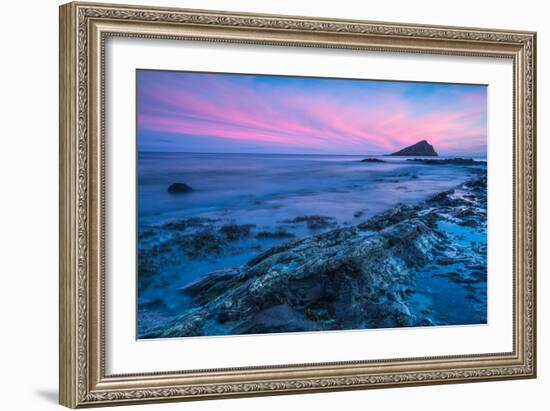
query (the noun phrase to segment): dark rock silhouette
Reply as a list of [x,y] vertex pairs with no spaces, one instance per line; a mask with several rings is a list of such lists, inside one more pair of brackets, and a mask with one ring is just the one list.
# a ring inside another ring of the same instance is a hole
[[192,191],[192,188],[188,185],[184,183],[172,183],[168,188],[168,192],[173,193],[184,193]]
[[380,159],[374,158],[366,158],[362,160],[360,160],[361,162],[378,163],[384,163],[385,161]]
[[467,158],[462,158],[440,159],[418,159],[408,159],[408,161],[416,162],[424,164],[433,165],[487,165],[486,161],[480,161]]
[[431,144],[430,144],[425,140],[421,141],[408,147],[393,153],[389,155],[394,156],[438,156],[437,152],[436,152]]

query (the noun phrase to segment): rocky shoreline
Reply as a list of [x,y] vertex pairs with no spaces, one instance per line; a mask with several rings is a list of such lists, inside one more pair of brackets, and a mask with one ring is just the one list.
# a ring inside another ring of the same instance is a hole
[[[480,316],[476,323],[487,321],[482,296],[486,287],[486,169],[472,168],[473,177],[451,190],[439,193],[415,205],[400,204],[359,224],[345,227],[335,227],[329,217],[312,216],[286,221],[287,224],[305,224],[312,230],[329,227],[331,231],[292,240],[292,235],[282,230],[255,234],[285,241],[261,253],[242,266],[212,272],[180,290],[191,305],[184,312],[165,322],[141,331],[139,338],[155,338],[355,329],[434,325],[446,323],[417,297],[420,277],[443,279],[451,286],[457,287],[468,296],[463,302]],[[177,248],[194,257],[222,251],[232,241],[253,235],[251,226],[226,226],[211,232],[195,232],[182,244],[168,241],[158,253]],[[187,229],[213,223],[202,219],[183,221],[169,229]],[[146,259],[140,265],[140,282],[148,280]],[[466,324],[470,320],[456,320]]]

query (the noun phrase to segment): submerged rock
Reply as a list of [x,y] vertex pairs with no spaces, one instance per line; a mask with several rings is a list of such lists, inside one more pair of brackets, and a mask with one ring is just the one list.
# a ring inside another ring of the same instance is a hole
[[286,231],[282,229],[278,229],[278,230],[273,232],[267,231],[261,231],[257,233],[255,237],[258,239],[271,239],[290,238],[295,237],[295,234]]
[[293,224],[306,223],[308,229],[315,230],[323,229],[328,227],[335,226],[336,222],[335,218],[327,216],[313,215],[308,216],[300,216],[290,220],[285,220],[284,223]]
[[251,229],[256,226],[252,224],[236,225],[238,224],[232,224],[226,225],[220,227],[219,231],[227,240],[232,241],[236,241],[244,237],[250,236]]
[[197,231],[190,234],[179,235],[162,244],[165,247],[176,247],[179,251],[184,253],[191,258],[208,258],[222,253],[227,247],[229,243],[237,241],[250,236],[251,230],[255,225],[249,224],[239,225],[233,224],[220,226],[217,230],[210,226],[204,227],[200,225],[197,227],[202,227],[202,231]]
[[163,225],[162,224],[162,228],[170,230],[175,230],[182,231],[186,230],[190,228],[198,228],[207,226],[217,221],[217,220],[209,218],[203,217],[191,217],[189,218],[172,221]]
[[188,185],[184,183],[172,183],[168,188],[168,192],[173,193],[186,193],[192,191],[192,188]]
[[362,160],[360,160],[361,162],[376,163],[385,163],[385,161],[380,159],[374,158],[366,158]]
[[389,155],[392,156],[438,156],[437,152],[434,150],[433,146],[425,140],[421,141]]
[[[221,253],[224,249],[225,243],[224,239],[209,230],[205,230],[188,235],[178,237],[171,241],[179,250],[179,251],[184,253],[191,258],[206,258]],[[167,242],[166,245],[170,245],[170,242]]]

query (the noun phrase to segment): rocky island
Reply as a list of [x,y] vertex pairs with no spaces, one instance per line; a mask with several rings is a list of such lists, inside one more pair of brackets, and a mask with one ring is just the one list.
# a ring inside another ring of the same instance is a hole
[[426,141],[427,140],[423,140],[410,146],[404,148],[396,152],[389,154],[391,156],[438,156],[437,152],[434,150],[433,146]]

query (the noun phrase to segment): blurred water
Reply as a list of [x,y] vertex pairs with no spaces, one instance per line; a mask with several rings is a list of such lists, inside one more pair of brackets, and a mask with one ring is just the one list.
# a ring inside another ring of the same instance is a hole
[[[410,162],[404,157],[302,155],[224,154],[168,153],[139,153],[138,170],[138,216],[140,224],[154,224],[175,218],[204,215],[221,214],[236,221],[268,226],[279,220],[307,214],[319,214],[332,216],[340,222],[353,221],[355,212],[362,210],[364,216],[376,214],[400,202],[415,202],[429,195],[452,187],[467,179],[466,167],[446,166],[430,166]],[[192,187],[193,192],[182,194],[172,194],[167,191],[168,186],[175,182],[183,182]],[[364,163],[359,160],[366,158],[380,158],[385,163]]]

